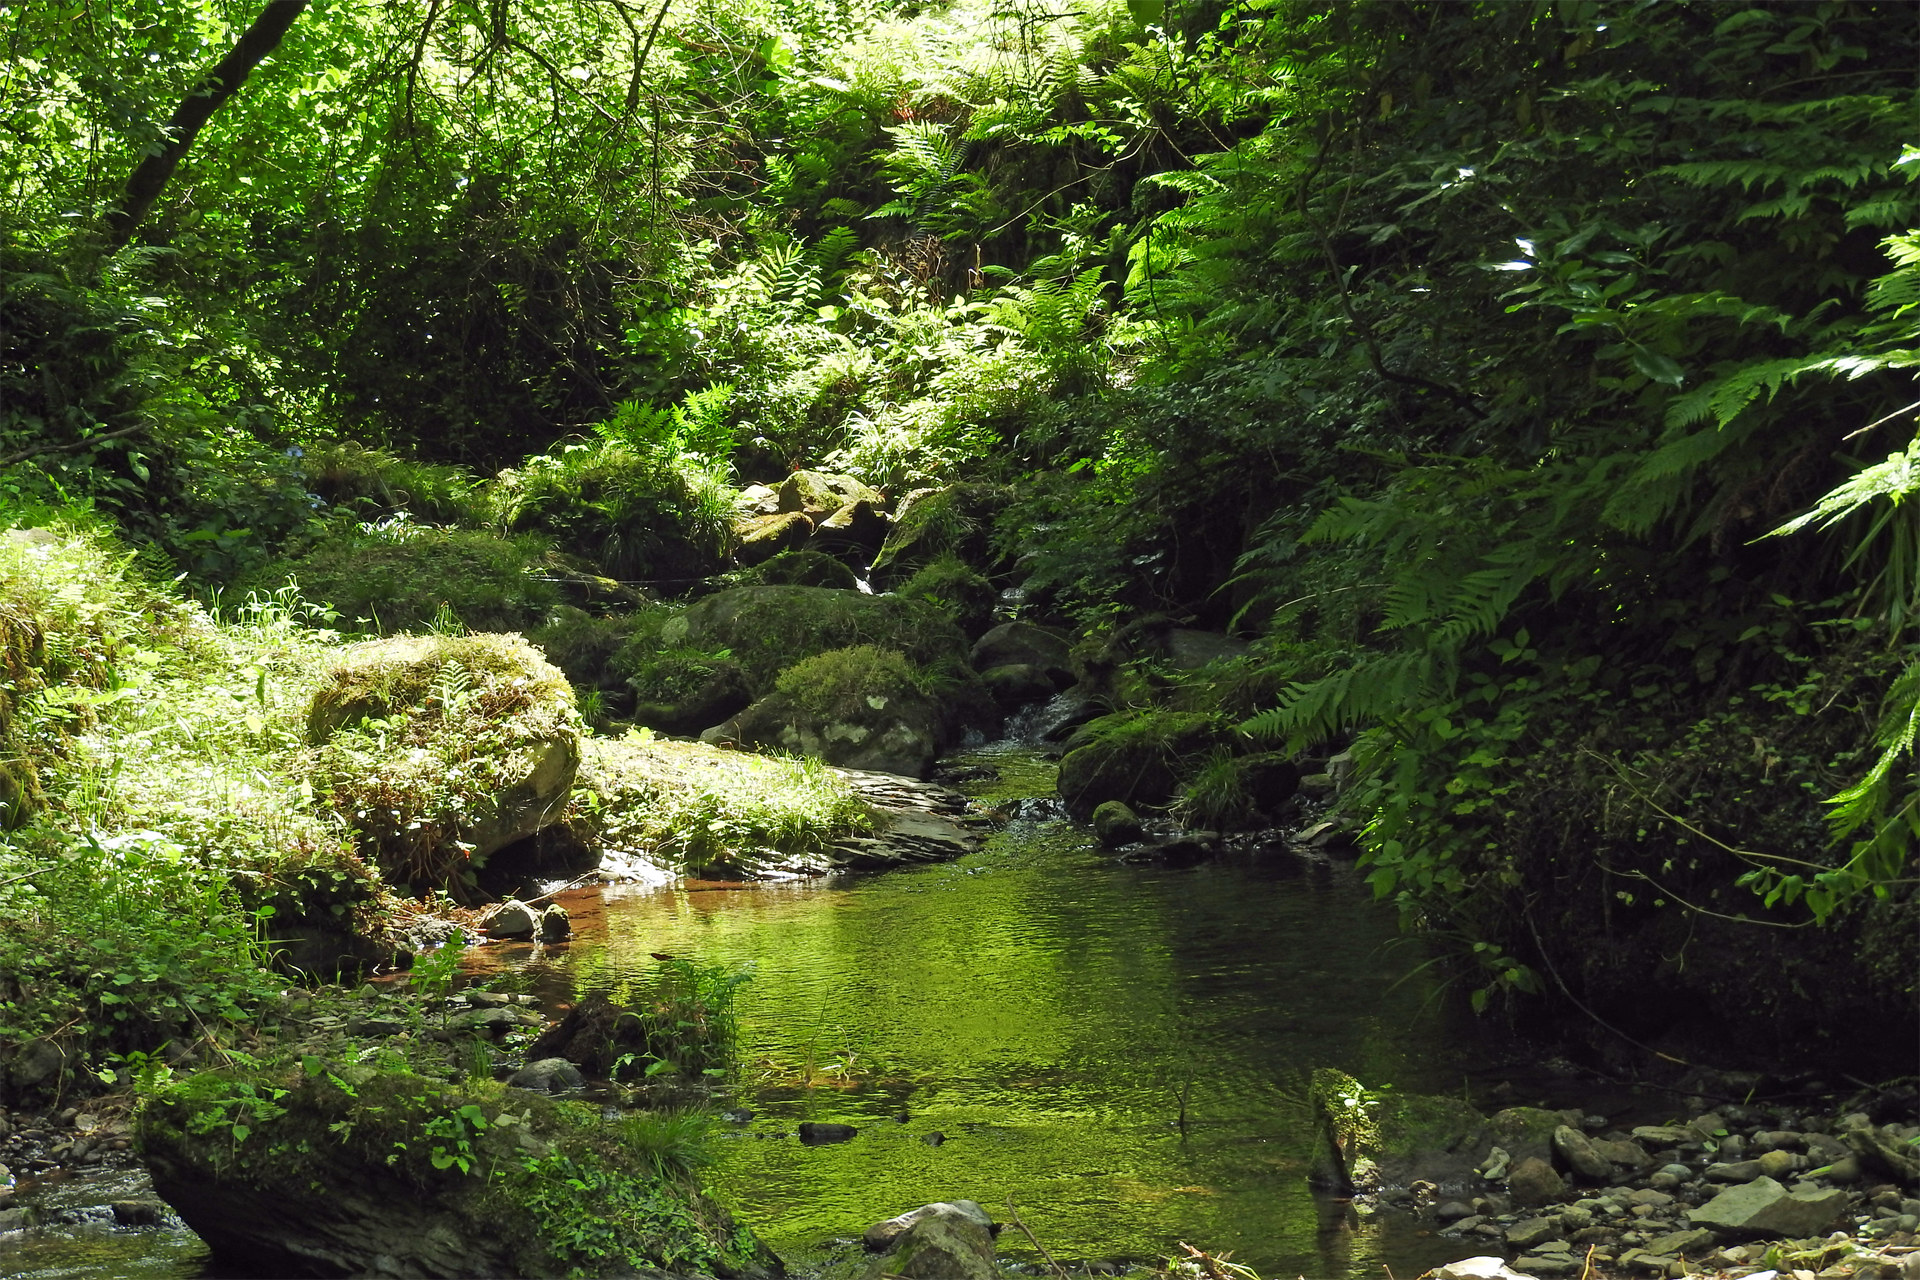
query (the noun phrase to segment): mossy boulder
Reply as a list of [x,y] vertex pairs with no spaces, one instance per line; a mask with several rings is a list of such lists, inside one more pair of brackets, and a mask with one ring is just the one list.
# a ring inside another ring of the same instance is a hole
[[580,760],[580,725],[571,688],[563,675],[518,635],[459,636],[399,637],[350,646],[322,680],[311,701],[306,725],[314,751],[315,788],[359,833],[364,852],[395,881],[417,887],[461,881],[493,853],[560,819]]
[[734,553],[735,562],[745,567],[757,565],[781,553],[802,547],[814,533],[814,521],[801,512],[793,511],[761,515],[746,515],[736,520],[734,526],[737,543]]
[[818,587],[770,585],[733,588],[703,599],[663,624],[658,635],[660,646],[727,652],[742,665],[756,696],[770,692],[776,675],[797,661],[835,649],[867,644],[897,650],[914,666],[965,669],[966,641],[949,616],[926,602]]
[[1184,773],[1225,735],[1211,718],[1203,714],[1145,710],[1109,714],[1082,725],[1066,743],[1058,777],[1058,790],[1072,816],[1086,822],[1103,802],[1120,800],[1135,808],[1162,805],[1172,798]]
[[730,720],[701,735],[707,740],[793,752],[840,766],[924,778],[943,744],[943,710],[924,689],[924,680],[899,651],[864,645],[826,652],[795,664],[780,675],[775,691]]
[[1481,1185],[1478,1173],[1494,1145],[1495,1133],[1487,1118],[1462,1099],[1441,1095],[1405,1094],[1386,1089],[1370,1089],[1338,1069],[1318,1068],[1313,1074],[1308,1095],[1319,1131],[1309,1178],[1316,1186],[1342,1194],[1370,1194],[1409,1187],[1416,1181],[1430,1182],[1444,1194],[1463,1195]]
[[[994,627],[994,611],[999,601],[999,593],[989,579],[955,556],[948,554],[936,558],[918,570],[896,588],[895,593],[903,598],[923,600],[946,612],[970,639],[976,639]],[[983,664],[976,661],[974,665],[981,670],[993,663]]]
[[819,550],[795,550],[780,553],[748,573],[740,575],[745,581],[742,585],[789,585],[823,587],[845,590],[858,590],[858,580],[853,570],[840,560]]
[[818,522],[854,504],[864,502],[875,512],[887,506],[884,495],[850,475],[804,470],[792,473],[779,487],[777,493],[777,509],[782,512],[801,512]]
[[989,540],[995,518],[1008,503],[1011,490],[983,483],[963,483],[944,487],[913,490],[900,502],[891,527],[873,563],[877,581],[898,582],[944,554],[952,554],[973,565],[990,567],[995,558]]
[[697,1188],[672,1149],[647,1142],[644,1119],[606,1120],[595,1107],[552,1100],[492,1083],[454,1084],[404,1071],[315,1064],[313,1070],[213,1070],[171,1082],[147,1100],[137,1120],[136,1142],[153,1175],[155,1189],[205,1242],[221,1265],[254,1274],[327,1274],[401,1276],[671,1274],[756,1279],[783,1274],[779,1260]]

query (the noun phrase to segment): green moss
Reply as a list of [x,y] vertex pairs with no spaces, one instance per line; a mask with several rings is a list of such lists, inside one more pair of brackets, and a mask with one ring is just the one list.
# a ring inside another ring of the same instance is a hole
[[344,618],[381,634],[426,630],[447,615],[473,630],[520,630],[537,624],[560,599],[559,589],[542,575],[542,562],[549,546],[543,538],[524,535],[504,538],[487,531],[415,525],[405,521],[388,521],[377,525],[334,525],[312,549],[262,575],[261,582],[295,581],[308,599],[327,602]]
[[798,586],[739,587],[699,601],[661,627],[659,643],[662,648],[689,647],[715,652],[724,650],[743,665],[756,696],[770,690],[777,674],[800,660],[831,650],[866,645],[900,651],[914,667],[926,670],[965,668],[966,639],[942,611],[923,601]]
[[464,882],[470,875],[468,863],[530,830],[529,814],[564,797],[578,763],[580,723],[571,688],[564,677],[519,636],[402,637],[350,647],[314,692],[308,723],[317,786],[333,809],[354,825],[366,852],[393,881],[418,887]]
[[883,702],[906,691],[921,692],[922,677],[899,651],[868,645],[860,645],[818,654],[795,663],[776,678],[775,691],[801,712],[820,719],[858,721],[868,718],[873,710],[871,699],[880,698]]
[[751,858],[770,848],[795,859],[818,854],[838,840],[875,831],[875,814],[838,775],[814,761],[736,752],[699,743],[656,740],[643,733],[620,739],[591,739],[585,742],[580,794],[569,812],[569,826],[589,844],[643,853],[666,865],[687,869]]
[[[647,1269],[703,1274],[749,1274],[773,1261],[762,1246],[697,1189],[687,1159],[666,1162],[634,1137],[646,1120],[605,1121],[595,1107],[546,1099],[488,1082],[448,1083],[394,1062],[382,1067],[331,1062],[309,1055],[297,1063],[248,1064],[168,1080],[150,1091],[138,1117],[135,1139],[152,1166],[162,1195],[185,1183],[243,1189],[253,1202],[306,1203],[330,1187],[350,1187],[357,1194],[430,1206],[432,1216],[462,1224],[479,1261],[505,1273],[533,1276],[588,1276]],[[190,1223],[216,1240],[221,1224]]]
[[837,559],[820,551],[800,549],[780,552],[762,564],[734,575],[740,585],[792,585],[835,588],[845,590],[857,590],[858,581],[852,569]]
[[955,555],[944,552],[922,567],[896,589],[895,594],[908,599],[922,600],[944,611],[971,637],[978,637],[993,625],[994,610],[1000,596],[989,580]]

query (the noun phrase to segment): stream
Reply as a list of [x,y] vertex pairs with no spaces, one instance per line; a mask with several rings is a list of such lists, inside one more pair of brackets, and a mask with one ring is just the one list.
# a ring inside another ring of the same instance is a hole
[[[962,760],[1000,775],[970,789],[1008,820],[983,849],[956,862],[823,882],[606,886],[563,894],[576,931],[569,945],[495,944],[474,951],[466,978],[535,994],[549,1010],[597,988],[619,999],[646,989],[661,953],[751,969],[737,1000],[747,1060],[707,1178],[711,1190],[800,1272],[871,1223],[932,1200],[973,1198],[1005,1222],[1010,1201],[1040,1244],[1061,1261],[1150,1260],[1178,1254],[1183,1240],[1274,1277],[1403,1277],[1473,1251],[1392,1213],[1366,1218],[1308,1190],[1307,1076],[1315,1066],[1338,1066],[1372,1085],[1419,1092],[1479,1090],[1491,1082],[1488,1052],[1436,992],[1437,982],[1347,861],[1278,847],[1178,869],[1121,864],[1101,851],[1050,802],[1053,766],[1024,751],[987,749]],[[182,1228],[114,1233],[84,1209],[128,1193],[72,1178],[36,1193],[77,1207],[67,1223],[0,1242],[0,1275],[211,1275],[197,1241]],[[835,1145],[803,1146],[795,1132],[808,1119],[857,1126],[857,1137]],[[1037,1261],[1029,1241],[1010,1227],[999,1240],[1004,1256]]]

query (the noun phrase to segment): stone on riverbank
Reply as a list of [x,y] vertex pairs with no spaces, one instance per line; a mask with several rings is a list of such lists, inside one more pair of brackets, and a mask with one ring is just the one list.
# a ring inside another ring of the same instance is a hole
[[360,833],[361,842],[390,878],[417,888],[443,885],[496,852],[560,819],[580,761],[580,726],[571,687],[560,672],[518,635],[396,637],[349,646],[322,680],[310,703],[306,727],[314,752],[315,790]]
[[1477,1167],[1492,1146],[1486,1118],[1464,1101],[1448,1096],[1401,1094],[1369,1090],[1343,1072],[1323,1067],[1313,1072],[1309,1099],[1321,1132],[1310,1180],[1325,1189],[1365,1194],[1426,1181],[1442,1193],[1465,1193],[1478,1189]]
[[1789,1190],[1771,1178],[1762,1177],[1719,1193],[1709,1203],[1688,1212],[1689,1223],[1735,1239],[1809,1236],[1827,1229],[1847,1207],[1848,1197],[1844,1190],[1823,1190],[1811,1187]]
[[223,1069],[174,1080],[151,1098],[140,1115],[137,1138],[159,1193],[206,1243],[222,1265],[252,1274],[514,1275],[531,1277],[650,1273],[760,1280],[784,1273],[778,1259],[682,1177],[662,1177],[617,1121],[603,1121],[597,1108],[558,1102],[493,1084],[455,1085],[402,1071],[376,1072],[362,1066],[280,1076]]
[[866,1280],[880,1280],[884,1277],[903,1277],[907,1280],[1001,1280],[996,1266],[992,1231],[978,1205],[966,1201],[928,1205],[869,1230],[869,1235],[898,1221],[904,1228],[892,1236],[890,1250],[872,1262]]

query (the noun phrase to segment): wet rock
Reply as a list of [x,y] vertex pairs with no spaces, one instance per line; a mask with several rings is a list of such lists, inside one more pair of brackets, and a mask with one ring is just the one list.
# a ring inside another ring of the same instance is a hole
[[111,1211],[117,1223],[124,1227],[154,1226],[160,1223],[165,1213],[165,1204],[156,1200],[121,1200],[111,1203]]
[[536,912],[525,903],[517,899],[509,899],[494,908],[481,918],[480,925],[482,932],[491,938],[514,938],[531,937],[539,930],[540,920]]
[[552,944],[567,940],[572,932],[570,916],[566,909],[557,903],[551,903],[542,913],[539,919],[539,938],[544,943]]
[[1135,846],[1120,854],[1120,861],[1132,864],[1145,864],[1177,868],[1194,866],[1215,856],[1222,846],[1220,832],[1182,832],[1176,835]]
[[31,1209],[24,1207],[0,1209],[0,1234],[25,1230],[34,1225],[34,1216]]
[[1142,823],[1136,813],[1124,801],[1112,800],[1103,803],[1093,811],[1092,823],[1096,837],[1103,846],[1113,848],[1140,840],[1143,835]]
[[541,1020],[538,1016],[519,1010],[496,1008],[470,1010],[454,1014],[446,1019],[445,1030],[450,1034],[482,1035],[496,1038],[516,1028],[541,1026]]
[[1565,1193],[1565,1183],[1560,1174],[1545,1160],[1538,1157],[1529,1157],[1514,1167],[1509,1176],[1508,1189],[1516,1206],[1540,1206],[1556,1201]]
[[1594,1150],[1611,1163],[1633,1170],[1645,1169],[1653,1163],[1652,1158],[1640,1143],[1629,1139],[1610,1140],[1603,1138],[1593,1138],[1590,1143]]
[[814,533],[814,521],[802,512],[792,511],[739,518],[735,523],[735,533],[738,539],[735,557],[737,564],[749,567],[761,564],[784,552],[801,548]]
[[585,1082],[580,1070],[565,1058],[549,1057],[531,1061],[511,1075],[506,1083],[511,1087],[549,1093],[558,1093],[582,1088]]
[[1667,1233],[1649,1240],[1645,1246],[1648,1253],[1667,1255],[1685,1255],[1696,1257],[1712,1247],[1716,1236],[1709,1230],[1694,1229]]
[[868,1252],[884,1252],[893,1248],[905,1232],[916,1223],[930,1216],[951,1214],[973,1222],[992,1234],[997,1234],[998,1229],[984,1209],[976,1202],[967,1199],[926,1205],[869,1226],[863,1234],[862,1243]]
[[939,1131],[933,1131],[921,1136],[919,1140],[922,1144],[935,1147],[943,1145],[946,1140],[946,1135]]
[[1848,1193],[1840,1190],[1798,1189],[1790,1191],[1772,1178],[1762,1177],[1719,1193],[1709,1203],[1688,1212],[1689,1223],[1735,1238],[1803,1237],[1821,1233],[1847,1208]]
[[898,1234],[889,1252],[874,1261],[867,1272],[868,1280],[878,1280],[882,1277],[902,1277],[906,1280],[1001,1280],[994,1259],[993,1239],[990,1228],[978,1219],[984,1216],[974,1204],[969,1212],[960,1202],[926,1206],[922,1213]]
[[1569,1125],[1560,1125],[1554,1130],[1551,1141],[1555,1153],[1574,1174],[1589,1181],[1602,1182],[1610,1180],[1613,1173],[1612,1164],[1595,1149],[1592,1142],[1585,1134]]
[[1435,1218],[1444,1223],[1454,1223],[1457,1227],[1461,1220],[1473,1218],[1473,1211],[1470,1205],[1459,1201],[1446,1201],[1436,1206],[1432,1213]]
[[984,669],[981,673],[982,681],[996,705],[1005,711],[1050,699],[1058,691],[1055,680],[1044,668],[1028,664],[1004,664]]
[[857,1135],[858,1129],[853,1126],[837,1123],[813,1122],[802,1122],[798,1128],[799,1140],[806,1145],[813,1146],[834,1144],[850,1140]]
[[1489,1151],[1488,1121],[1464,1101],[1450,1096],[1373,1092],[1343,1072],[1321,1067],[1312,1074],[1309,1099],[1320,1129],[1309,1180],[1331,1191],[1368,1193],[1429,1183],[1435,1194],[1468,1194],[1480,1185],[1475,1169]]
[[1539,1217],[1520,1221],[1507,1229],[1506,1242],[1510,1247],[1520,1251],[1532,1249],[1556,1237],[1560,1231],[1558,1219],[1549,1217]]
[[1030,666],[1048,672],[1059,671],[1070,676],[1069,643],[1065,638],[1051,631],[1026,622],[1006,622],[986,632],[971,648],[970,659],[975,668],[984,671],[990,668],[1006,665]]

